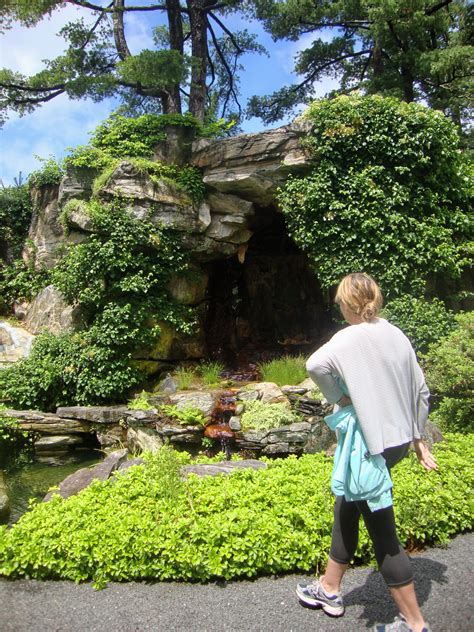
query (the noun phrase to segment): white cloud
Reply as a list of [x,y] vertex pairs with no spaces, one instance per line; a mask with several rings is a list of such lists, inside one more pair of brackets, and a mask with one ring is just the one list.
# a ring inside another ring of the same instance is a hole
[[64,94],[31,114],[21,117],[16,116],[5,124],[2,133],[2,150],[0,154],[0,175],[5,185],[10,185],[21,170],[25,178],[31,171],[38,168],[40,164],[35,155],[46,158],[51,155],[59,159],[67,153],[67,148],[87,143],[89,139],[89,132],[95,129],[98,124],[107,117],[116,104],[110,100],[99,103],[94,103],[90,100],[80,101],[71,101]]
[[[24,177],[40,165],[34,154],[46,158],[51,155],[61,159],[67,152],[67,148],[87,143],[89,139],[88,132],[93,130],[117,105],[110,99],[101,103],[94,103],[90,100],[72,101],[64,94],[23,117],[19,117],[15,112],[11,114],[2,131],[2,150],[0,154],[0,176],[6,185],[11,184],[21,170]],[[88,24],[93,18],[90,11],[71,7],[67,7],[53,13],[51,17],[40,22],[33,28],[23,27],[17,24],[3,36],[1,50],[1,65],[28,75],[36,73],[44,67],[43,58],[55,58],[65,50],[65,41],[56,35],[65,24],[83,17]]]
[[55,12],[49,19],[45,19],[38,23],[35,27],[27,28],[17,24],[2,36],[1,55],[1,65],[24,74],[30,75],[39,71],[44,67],[42,60],[48,58],[54,58],[65,50],[64,40],[56,35],[67,22],[83,17],[87,18],[89,12],[70,6]]

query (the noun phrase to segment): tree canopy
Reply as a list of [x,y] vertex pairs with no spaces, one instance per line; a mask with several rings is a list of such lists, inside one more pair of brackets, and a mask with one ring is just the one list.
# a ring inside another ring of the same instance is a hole
[[[239,0],[185,0],[172,0],[137,2],[130,0],[66,0],[17,0],[0,6],[0,28],[9,29],[15,21],[32,28],[42,19],[63,8],[72,5],[83,9],[84,17],[65,25],[60,32],[67,44],[64,54],[46,62],[43,70],[29,77],[8,69],[0,69],[0,109],[4,117],[9,109],[24,114],[62,94],[74,99],[89,97],[98,101],[110,96],[119,96],[126,105],[126,111],[140,114],[149,112],[170,114],[181,113],[185,101],[188,111],[202,122],[206,112],[230,116],[241,111],[238,85],[239,57],[246,52],[264,50],[248,31],[232,32],[224,23],[225,16],[239,4]],[[134,13],[141,15],[159,14],[165,18],[166,25],[152,27],[155,47],[132,54],[127,41],[127,16]]]
[[253,12],[275,39],[298,40],[308,34],[315,34],[312,43],[297,55],[295,70],[302,80],[265,97],[253,97],[250,103],[250,112],[268,122],[276,121],[289,113],[298,105],[314,98],[314,89],[317,82],[325,77],[338,77],[343,92],[359,88],[370,94],[377,93],[400,98],[408,102],[421,100],[451,116],[459,124],[466,118],[473,101],[473,50],[472,5],[466,0],[328,0],[258,0],[251,3]]
[[[11,110],[24,114],[62,94],[77,99],[88,97],[98,101],[110,96],[118,96],[123,102],[122,112],[129,114],[157,113],[174,114],[187,110],[201,122],[207,114],[238,118],[243,113],[239,98],[239,73],[242,55],[248,52],[264,52],[263,48],[248,30],[234,31],[227,26],[230,14],[235,13],[261,22],[275,40],[303,41],[309,35],[312,41],[296,55],[295,71],[301,81],[266,96],[253,96],[246,114],[260,116],[264,122],[274,122],[292,113],[296,107],[313,99],[319,82],[328,76],[338,78],[343,94],[358,89],[366,93],[398,97],[407,102],[421,101],[448,114],[461,127],[469,118],[474,97],[472,75],[473,46],[472,7],[468,0],[268,0],[90,0],[17,0],[0,5],[0,28],[9,29],[16,21],[29,28],[68,5],[81,9],[82,17],[65,25],[60,33],[66,42],[66,52],[45,62],[44,69],[29,77],[8,69],[0,69],[0,116]],[[153,32],[154,46],[132,53],[127,40],[127,20],[132,14]]]

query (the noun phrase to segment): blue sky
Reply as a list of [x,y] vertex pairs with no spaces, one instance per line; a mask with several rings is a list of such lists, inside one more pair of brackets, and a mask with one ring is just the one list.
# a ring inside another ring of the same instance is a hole
[[[90,132],[118,106],[113,99],[97,103],[87,100],[71,100],[62,95],[32,113],[20,118],[14,112],[1,130],[0,177],[5,185],[11,185],[21,170],[24,178],[40,165],[37,156],[43,158],[53,156],[59,159],[67,153],[67,149],[88,142]],[[91,12],[74,7],[67,7],[53,13],[52,17],[29,29],[16,25],[2,36],[0,43],[0,66],[10,68],[28,75],[39,71],[43,67],[42,60],[54,58],[64,50],[64,41],[56,35],[64,24],[83,16],[87,19]],[[284,85],[292,84],[298,79],[292,72],[294,56],[311,43],[313,36],[307,36],[296,42],[273,42],[258,24],[235,17],[226,21],[233,29],[244,28],[258,34],[259,42],[266,47],[270,55],[246,55],[241,61],[245,69],[241,74],[241,102],[244,107],[247,99],[254,94],[265,95]],[[149,20],[157,20],[156,16],[144,18],[142,14],[127,15],[126,34],[132,54],[144,48],[154,48]],[[245,120],[242,126],[245,132],[261,131],[265,127],[259,119]],[[329,79],[316,87],[318,95],[323,96],[338,84]]]

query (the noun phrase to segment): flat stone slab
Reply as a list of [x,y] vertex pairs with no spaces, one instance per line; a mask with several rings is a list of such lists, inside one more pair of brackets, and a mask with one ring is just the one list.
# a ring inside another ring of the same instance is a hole
[[261,461],[254,459],[246,459],[248,460],[234,461],[223,461],[218,463],[193,465],[184,466],[181,471],[184,476],[188,476],[190,474],[195,474],[199,476],[215,476],[221,474],[229,474],[240,469],[252,469],[257,470],[267,468],[267,464]]
[[29,411],[5,410],[3,414],[17,420],[20,425],[22,430],[26,430],[51,435],[58,434],[60,435],[80,433],[90,433],[90,424],[76,419],[65,419],[53,413],[45,413],[38,411]]
[[73,406],[71,407],[58,407],[56,411],[56,416],[63,418],[69,418],[83,420],[98,423],[117,423],[136,411],[131,411],[125,406],[93,406],[89,407],[79,406]]
[[52,450],[66,448],[82,444],[82,440],[79,436],[71,435],[55,435],[53,436],[46,436],[42,437],[35,442],[35,450],[39,451],[46,450]]
[[127,459],[128,451],[125,449],[113,452],[109,455],[100,463],[90,468],[83,468],[70,475],[59,484],[59,488],[48,492],[43,501],[46,502],[50,500],[54,494],[58,494],[63,498],[67,498],[77,493],[89,485],[95,479],[103,481],[107,480],[111,475]]

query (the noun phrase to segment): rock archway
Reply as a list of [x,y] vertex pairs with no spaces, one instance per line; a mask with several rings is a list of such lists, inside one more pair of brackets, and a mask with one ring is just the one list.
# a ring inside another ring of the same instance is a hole
[[257,206],[249,226],[253,235],[236,256],[208,263],[209,281],[207,291],[207,302],[203,325],[208,355],[220,358],[228,365],[237,365],[251,361],[257,361],[283,353],[307,352],[321,339],[330,324],[325,297],[305,255],[299,250],[288,236],[283,218],[274,206]]

